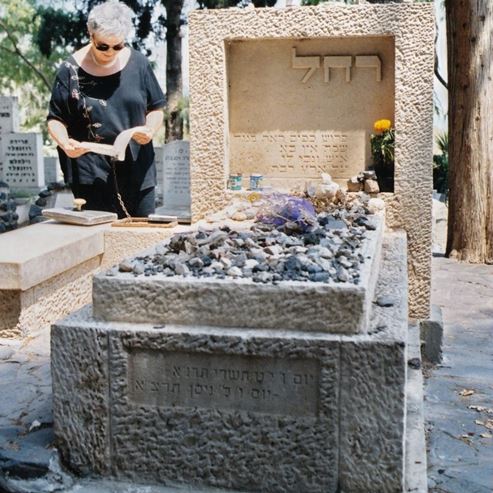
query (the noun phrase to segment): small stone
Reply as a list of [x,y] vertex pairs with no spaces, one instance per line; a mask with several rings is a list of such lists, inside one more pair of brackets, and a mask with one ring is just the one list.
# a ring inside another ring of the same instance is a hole
[[382,296],[378,296],[375,302],[378,306],[383,307],[390,307],[394,306],[396,302],[394,298],[390,296],[386,295],[380,295]]
[[252,278],[254,282],[261,282],[266,283],[272,281],[273,277],[273,274],[266,272],[258,272],[254,274]]
[[202,259],[198,257],[196,257],[189,260],[189,266],[195,269],[200,269],[204,267],[204,263]]
[[190,275],[190,271],[186,264],[182,263],[178,263],[175,268],[175,271],[177,275],[186,276]]
[[268,254],[269,255],[275,256],[279,256],[282,252],[283,250],[281,246],[279,245],[274,244],[264,248],[264,252]]
[[314,282],[327,282],[330,278],[330,276],[328,272],[318,272],[310,275],[310,280]]
[[155,250],[156,254],[161,255],[165,254],[166,249],[165,249],[164,245],[160,244],[158,244],[157,246],[156,244]]
[[382,199],[376,198],[372,198],[368,201],[367,208],[370,214],[375,214],[385,209],[385,203]]
[[244,268],[247,269],[253,269],[258,266],[259,262],[255,259],[248,259],[245,261]]
[[344,221],[339,219],[332,218],[325,224],[325,228],[327,231],[337,229],[347,229],[347,225]]
[[238,267],[232,267],[226,272],[228,276],[235,277],[241,277],[243,274],[242,270]]
[[362,190],[363,186],[357,176],[355,176],[347,180],[347,191],[350,192],[358,192]]
[[341,267],[340,266],[337,270],[337,279],[341,282],[348,282],[349,280],[349,276],[348,271]]
[[133,269],[132,269],[134,274],[139,274],[137,275],[144,273],[145,268],[144,267],[143,263],[139,262],[134,265]]
[[377,181],[372,179],[367,179],[364,183],[364,191],[369,194],[375,194],[380,192],[379,186]]
[[231,267],[232,267],[232,261],[227,257],[222,257],[220,261],[225,268],[228,269]]
[[133,264],[130,260],[126,259],[124,259],[121,263],[120,261],[119,268],[118,266],[120,272],[132,272],[133,270]]
[[237,221],[244,221],[248,219],[247,215],[244,212],[238,211],[231,215],[231,219]]
[[362,172],[363,178],[365,180],[375,180],[377,179],[376,174],[377,173],[373,170],[366,170]]
[[420,358],[413,358],[408,360],[408,366],[413,369],[419,370],[421,367],[421,362]]
[[368,230],[374,230],[377,228],[376,227],[370,220],[367,216],[361,215],[353,222],[356,224],[364,227]]

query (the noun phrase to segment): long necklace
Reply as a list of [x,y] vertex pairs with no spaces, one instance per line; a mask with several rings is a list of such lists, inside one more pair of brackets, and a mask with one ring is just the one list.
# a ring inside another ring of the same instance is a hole
[[107,68],[109,68],[116,64],[116,63],[119,59],[118,55],[115,56],[114,60],[106,64],[101,63],[97,61],[92,51],[92,49],[90,49],[89,52],[92,62],[96,65],[100,67]]

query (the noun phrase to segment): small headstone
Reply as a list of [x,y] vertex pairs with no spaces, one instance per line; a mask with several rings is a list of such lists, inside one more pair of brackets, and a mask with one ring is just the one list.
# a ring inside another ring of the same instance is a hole
[[10,133],[19,131],[19,123],[18,102],[16,97],[6,96],[0,96],[0,134]]
[[163,192],[163,146],[154,146],[155,155],[156,177],[157,183],[156,190],[156,194],[159,199],[162,200]]
[[45,180],[46,184],[56,183],[63,180],[62,174],[59,165],[59,161],[58,157],[46,156],[48,157],[44,157],[44,166]]
[[42,153],[42,135],[35,133],[9,133],[2,136],[2,163],[0,166],[0,178],[7,182],[12,189],[25,189],[40,188],[44,187],[45,182],[44,171],[44,165]]
[[191,214],[190,210],[191,206],[190,189],[190,168],[189,145],[189,141],[174,141],[165,145],[163,149],[163,207],[159,209],[159,214],[166,214],[178,216],[178,218],[189,218]]

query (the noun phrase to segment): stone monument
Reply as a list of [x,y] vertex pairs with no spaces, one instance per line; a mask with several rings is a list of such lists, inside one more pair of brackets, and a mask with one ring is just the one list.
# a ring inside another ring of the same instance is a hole
[[45,186],[44,173],[44,165],[42,151],[42,138],[41,134],[33,133],[10,133],[2,135],[2,167],[0,170],[2,178],[7,182],[12,189],[39,189]]
[[[282,281],[261,283],[246,278],[172,276],[156,258],[163,245],[140,257],[154,259],[156,271],[117,269],[94,277],[93,304],[52,327],[52,364],[55,434],[64,463],[78,472],[141,481],[184,485],[197,491],[208,487],[251,492],[405,492],[408,299],[413,313],[428,313],[430,269],[432,96],[434,20],[432,6],[424,4],[395,5],[322,6],[285,9],[238,9],[194,12],[190,17],[191,95],[191,206],[194,219],[219,208],[226,199],[226,179],[231,172],[264,172],[274,185],[303,183],[305,176],[314,177],[323,169],[340,178],[366,168],[371,120],[377,116],[394,118],[396,130],[396,192],[388,197],[387,224],[406,231],[384,230],[382,217],[366,237],[358,283]],[[310,248],[310,236],[303,239],[302,254]],[[197,247],[202,249],[205,232],[199,231]],[[225,239],[231,231],[225,228],[214,237]],[[186,252],[182,239],[175,239],[175,247]],[[248,81],[259,82],[253,97]],[[367,94],[353,94],[363,91],[366,84],[373,89]],[[275,82],[281,94],[271,94]],[[390,115],[376,115],[382,107]],[[408,297],[408,271],[412,293]]]
[[[378,247],[384,231],[380,224],[367,244],[365,257],[373,264],[363,285],[357,287],[363,299],[369,299],[368,316],[363,315],[346,284],[333,284],[280,282],[277,286],[244,280],[147,277],[124,273],[101,274],[94,278],[93,305],[52,327],[52,364],[55,432],[62,457],[71,468],[82,473],[169,484],[174,482],[194,488],[217,487],[230,491],[309,492],[363,491],[368,492],[403,492],[405,471],[407,316],[406,241],[404,233],[388,233],[383,240],[383,254]],[[329,304],[335,320],[322,313],[324,302]],[[280,294],[287,300],[279,304]]]
[[172,141],[164,146],[161,150],[162,171],[160,184],[162,191],[163,199],[163,203],[158,212],[167,215],[172,215],[185,220],[190,219],[191,215],[190,209],[191,205],[190,192],[190,166],[189,141]]
[[430,306],[431,259],[431,226],[433,95],[433,59],[434,27],[433,6],[416,3],[348,6],[324,3],[316,7],[238,10],[224,9],[192,12],[189,17],[190,35],[190,136],[192,217],[197,219],[224,206],[227,201],[227,178],[232,173],[261,173],[268,184],[290,187],[318,177],[322,171],[342,181],[369,166],[369,144],[375,118],[388,118],[395,123],[395,160],[394,193],[383,196],[388,204],[388,226],[405,228],[408,235],[410,288],[410,315],[417,318],[428,318]]

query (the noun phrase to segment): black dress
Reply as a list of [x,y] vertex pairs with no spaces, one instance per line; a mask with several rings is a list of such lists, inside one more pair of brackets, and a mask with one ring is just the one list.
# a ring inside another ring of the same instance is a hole
[[[95,76],[84,71],[72,57],[63,62],[57,72],[50,102],[48,118],[61,121],[67,128],[69,137],[79,141],[89,141],[112,144],[119,133],[129,128],[145,124],[146,113],[165,107],[165,97],[145,56],[132,49],[130,57],[125,67],[119,72],[106,76]],[[154,209],[154,189],[156,182],[153,142],[143,145],[131,140],[127,149],[125,161],[112,164],[110,158],[90,152],[75,159],[67,156],[62,149],[57,148],[65,181],[71,185],[74,195],[87,200],[86,208],[117,212],[121,218],[124,214],[116,195],[118,190],[128,211],[133,216],[146,215]]]

